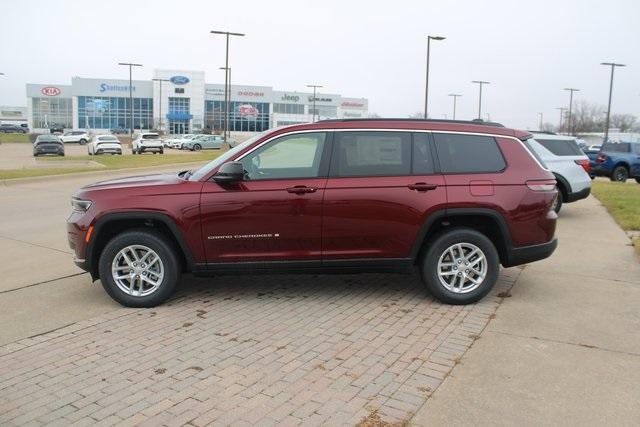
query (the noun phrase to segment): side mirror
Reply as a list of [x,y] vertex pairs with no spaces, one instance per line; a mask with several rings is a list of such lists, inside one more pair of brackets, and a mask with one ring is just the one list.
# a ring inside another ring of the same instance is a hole
[[242,181],[244,177],[244,168],[242,162],[229,162],[222,165],[218,171],[213,177],[213,181],[220,183],[229,183],[233,182]]

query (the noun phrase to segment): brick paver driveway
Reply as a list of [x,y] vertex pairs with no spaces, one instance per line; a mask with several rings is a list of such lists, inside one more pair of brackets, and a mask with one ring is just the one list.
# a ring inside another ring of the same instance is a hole
[[221,425],[353,425],[367,417],[393,422],[406,420],[422,405],[481,332],[521,270],[516,268],[504,270],[493,294],[473,306],[446,306],[428,297],[417,276],[387,275],[224,277],[208,280],[193,280],[170,303],[155,309],[122,309],[39,336],[19,341],[0,348],[0,425],[74,424]]

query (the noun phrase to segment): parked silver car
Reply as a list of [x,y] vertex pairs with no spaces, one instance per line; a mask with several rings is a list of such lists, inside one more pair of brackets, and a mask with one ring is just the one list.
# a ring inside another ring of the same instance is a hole
[[534,138],[526,141],[556,177],[558,190],[558,196],[554,205],[554,211],[559,212],[563,204],[578,201],[589,196],[591,189],[591,179],[589,175],[589,159],[579,147],[574,137],[561,135],[538,133],[533,133]]
[[[219,135],[199,135],[190,140],[183,142],[181,149],[188,149],[192,151],[198,151],[202,149],[221,149],[224,142],[224,138]],[[236,144],[234,140],[228,139],[227,142],[232,149]]]

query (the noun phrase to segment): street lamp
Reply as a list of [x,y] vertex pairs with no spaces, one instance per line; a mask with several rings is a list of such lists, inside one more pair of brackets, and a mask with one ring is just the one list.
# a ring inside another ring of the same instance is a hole
[[564,88],[565,91],[569,91],[570,93],[570,99],[568,113],[567,134],[570,135],[572,134],[572,103],[573,93],[579,91],[580,91],[580,89],[572,88]]
[[490,82],[486,81],[472,81],[472,83],[480,84],[479,85],[479,95],[478,114],[478,120],[482,120],[481,108],[482,96],[482,88],[484,84],[490,84]]
[[430,36],[429,34],[427,45],[427,55],[426,74],[425,97],[425,105],[424,118],[427,119],[428,117],[428,95],[429,75],[430,53],[430,41],[433,40],[438,41],[445,40],[445,37],[439,36]]
[[122,62],[117,65],[128,66],[129,68],[129,90],[130,112],[130,137],[134,136],[133,135],[133,130],[134,126],[133,119],[133,108],[132,85],[132,67],[142,67],[142,64],[130,63],[122,63]]
[[312,122],[315,122],[316,112],[316,89],[319,88],[323,88],[323,86],[319,85],[310,84],[305,86],[313,88],[313,98],[312,103],[313,107],[313,118]]
[[[228,122],[229,110],[230,95],[228,87],[228,83],[229,77],[227,72],[225,72],[225,111],[224,134],[224,142],[227,143]],[[225,32],[221,31],[211,30],[210,33],[213,34],[226,35],[226,54],[225,67],[228,72],[229,65],[229,36],[234,36],[243,37],[246,35],[242,33]]]
[[447,96],[453,97],[453,120],[457,119],[456,118],[456,106],[457,98],[463,96],[460,94],[450,94]]
[[[228,82],[229,92],[229,102],[230,102],[231,82],[231,68],[223,67],[219,67],[220,70],[225,70],[225,78]],[[228,116],[229,112],[227,110],[225,115],[226,119],[228,123]],[[225,100],[226,98],[226,89],[225,91]]]
[[567,109],[563,107],[556,107],[556,109],[560,111],[560,117],[558,130],[561,134],[562,127],[562,124],[564,113]]
[[608,138],[610,119],[611,104],[613,83],[614,71],[615,67],[622,67],[626,66],[625,64],[611,63],[601,63],[601,65],[611,66],[611,71],[610,84],[609,93],[608,106],[606,120],[605,133],[604,142],[607,142]]
[[154,78],[151,80],[156,81],[160,82],[159,83],[159,131],[162,131],[162,84],[163,82],[167,82],[171,81],[168,79]]

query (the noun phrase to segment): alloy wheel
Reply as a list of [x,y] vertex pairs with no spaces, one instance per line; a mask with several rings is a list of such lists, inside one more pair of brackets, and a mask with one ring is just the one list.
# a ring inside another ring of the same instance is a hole
[[157,253],[149,247],[141,245],[132,245],[124,248],[117,253],[113,260],[111,270],[113,279],[120,290],[129,295],[139,297],[150,295],[158,289],[164,277],[164,265],[161,259]]
[[449,247],[443,252],[439,258],[437,269],[440,283],[448,290],[455,293],[468,293],[478,288],[483,282],[486,277],[488,269],[487,259],[483,251],[478,247],[470,243],[455,243]]

